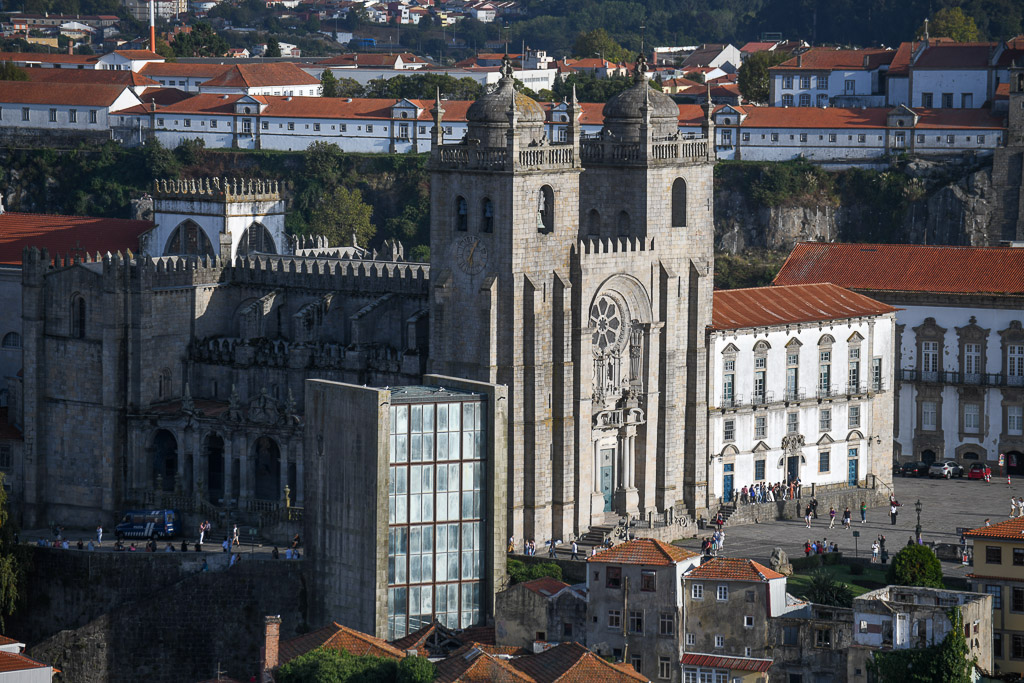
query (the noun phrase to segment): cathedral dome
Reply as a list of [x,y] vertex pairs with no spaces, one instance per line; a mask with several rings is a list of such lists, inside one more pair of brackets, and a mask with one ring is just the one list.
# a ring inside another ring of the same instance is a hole
[[537,102],[518,91],[514,87],[514,81],[512,77],[503,75],[496,89],[481,96],[467,110],[467,123],[497,124],[508,124],[507,113],[514,98],[519,122],[534,123],[543,123],[545,119],[544,111]]
[[643,120],[643,108],[646,102],[650,108],[651,122],[655,137],[665,137],[676,134],[678,130],[679,109],[677,103],[669,96],[650,87],[646,77],[646,61],[641,54],[637,61],[634,78],[634,84],[609,100],[603,108],[605,130],[622,139],[639,139],[639,126]]

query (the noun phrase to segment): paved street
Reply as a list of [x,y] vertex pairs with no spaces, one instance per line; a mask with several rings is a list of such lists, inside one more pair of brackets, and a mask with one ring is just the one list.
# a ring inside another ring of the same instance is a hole
[[[916,523],[914,504],[920,498],[923,508],[921,517],[922,533],[925,542],[944,543],[958,543],[957,527],[979,527],[989,518],[994,523],[1008,518],[1010,496],[1024,496],[1024,478],[1014,481],[1012,487],[994,476],[990,484],[977,480],[960,479],[896,478],[894,484],[897,498],[902,505],[896,527],[891,526],[887,507],[869,509],[866,524],[859,523],[859,510],[853,510],[853,529],[862,532],[856,546],[861,557],[869,555],[872,540],[884,533],[891,555],[899,550],[913,534]],[[828,530],[828,506],[819,509],[819,519],[812,522],[812,529],[806,529],[803,520],[785,520],[768,523],[726,527],[725,556],[746,557],[766,563],[774,547],[779,546],[792,556],[802,556],[806,539],[836,541],[844,554],[854,554],[855,544],[851,532],[841,528],[838,514],[835,529]],[[944,562],[943,569],[945,574],[962,576],[968,569],[958,563]],[[700,539],[686,539],[683,546],[699,551]]]

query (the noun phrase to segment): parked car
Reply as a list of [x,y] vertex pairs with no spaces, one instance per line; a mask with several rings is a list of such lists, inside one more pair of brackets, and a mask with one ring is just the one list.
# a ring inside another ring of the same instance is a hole
[[985,479],[986,477],[991,475],[991,470],[988,465],[980,463],[973,463],[967,475],[969,479]]
[[948,479],[955,477],[963,477],[964,473],[964,468],[958,463],[954,461],[944,461],[934,463],[929,467],[928,474],[929,477],[940,477]]
[[903,476],[925,476],[928,472],[928,464],[922,461],[905,462],[899,469],[899,474]]

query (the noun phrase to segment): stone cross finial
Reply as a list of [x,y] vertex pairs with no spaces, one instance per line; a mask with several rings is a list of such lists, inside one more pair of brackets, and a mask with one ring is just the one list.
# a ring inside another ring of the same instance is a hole
[[634,73],[634,81],[638,83],[643,82],[646,78],[648,63],[642,51],[638,56],[635,64]]
[[502,77],[502,80],[508,79],[512,79],[514,71],[510,57],[506,53],[502,59],[502,63],[499,71]]

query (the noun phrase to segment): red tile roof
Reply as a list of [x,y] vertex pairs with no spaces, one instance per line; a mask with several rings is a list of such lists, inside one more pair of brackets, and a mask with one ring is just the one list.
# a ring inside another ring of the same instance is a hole
[[718,557],[711,559],[690,571],[685,578],[694,579],[732,581],[763,582],[772,579],[784,578],[782,574],[776,572],[753,560],[737,558],[726,558]]
[[[746,128],[794,129],[816,128],[847,129],[883,129],[887,127],[888,108],[788,107],[752,107],[747,110],[748,115],[741,125]],[[919,118],[918,126],[926,128],[957,129],[1002,129],[1006,126],[1002,116],[993,116],[989,109],[914,109]]]
[[973,538],[984,538],[988,539],[1017,541],[1024,544],[1024,517],[1015,517],[992,525],[987,527],[983,526],[964,533],[965,536]]
[[[15,644],[21,644],[21,641],[8,637],[9,636],[0,635],[0,646],[10,645]],[[0,410],[0,421],[6,422],[6,414],[7,408],[5,407]]]
[[950,43],[948,44],[931,45],[922,51],[914,63],[914,68],[957,69],[987,68],[996,43]]
[[894,308],[863,295],[830,283],[764,287],[715,291],[713,297],[712,329],[725,330],[872,316],[895,312]]
[[776,285],[784,285],[829,282],[855,290],[880,291],[912,291],[969,294],[1024,294],[1024,248],[931,246],[923,245],[801,243],[796,245],[772,283]]
[[902,42],[897,49],[892,61],[890,64],[888,73],[889,77],[900,75],[905,76],[909,74],[910,63],[912,55],[918,44],[915,42]]
[[383,640],[333,622],[332,624],[289,640],[281,642],[279,646],[279,662],[283,664],[304,654],[320,647],[335,650],[343,650],[357,656],[368,655],[397,659],[405,657],[402,651]]
[[51,53],[0,52],[0,62],[5,61],[24,63],[59,63],[82,64],[93,64],[97,62],[99,56],[85,55],[72,55]]
[[800,70],[825,70],[838,69],[849,70],[874,69],[890,63],[895,54],[894,50],[878,49],[871,49],[855,50],[824,48],[812,48],[805,52],[769,69],[770,73],[777,70],[783,71]]
[[611,664],[578,643],[560,643],[538,654],[521,657],[511,661],[511,665],[537,683],[619,683],[647,682],[648,678],[636,672],[630,664]]
[[731,657],[711,655],[696,653],[684,653],[682,657],[682,665],[687,666],[692,666],[756,672],[766,672],[774,664],[772,659],[760,659],[741,657]]
[[288,62],[238,64],[233,66],[202,84],[203,87],[234,88],[243,88],[300,85],[319,85],[320,81],[309,74],[295,64]]
[[155,60],[164,61],[164,57],[150,50],[117,50],[113,53],[123,57],[124,57],[130,60]]
[[770,51],[776,44],[776,42],[761,42],[753,41],[745,44],[740,48],[740,53],[752,53],[764,51]]
[[694,552],[680,547],[668,544],[656,539],[641,538],[625,542],[587,558],[587,562],[600,563],[623,564],[630,564],[652,566],[667,566],[698,556]]
[[32,82],[50,82],[88,84],[104,84],[134,86],[160,86],[157,81],[135,72],[126,70],[67,69],[35,68],[24,69]]
[[152,78],[168,77],[183,78],[213,78],[230,69],[232,65],[218,64],[166,63],[151,63],[147,64],[138,72]]
[[493,656],[479,648],[472,648],[467,651],[444,659],[436,663],[436,674],[435,683],[489,683],[493,681],[501,681],[505,683],[536,683],[532,678],[518,671],[507,661]]
[[29,658],[24,655],[0,651],[0,672],[6,673],[11,672],[42,668],[49,668],[49,665],[44,664]]
[[47,82],[32,82],[0,81],[0,103],[4,103],[109,107],[126,90],[127,86],[111,84],[63,84],[58,88]]
[[21,265],[23,248],[30,247],[46,248],[52,256],[77,252],[90,254],[131,250],[139,251],[139,236],[154,226],[150,221],[9,212],[0,214],[0,265]]
[[523,585],[526,589],[546,597],[551,597],[570,585],[554,578],[546,577],[536,579],[526,582]]

